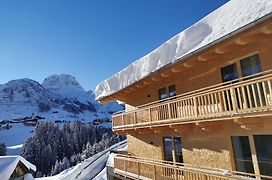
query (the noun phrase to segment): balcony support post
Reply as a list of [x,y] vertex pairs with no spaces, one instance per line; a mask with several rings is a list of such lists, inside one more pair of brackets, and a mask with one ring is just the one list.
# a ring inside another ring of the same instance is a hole
[[140,170],[139,161],[137,161],[137,173],[139,179],[140,174]]
[[127,175],[127,169],[126,160],[124,160],[124,166],[125,174],[125,178]]
[[122,121],[122,125],[126,125],[124,123],[124,114],[122,114],[121,117]]
[[166,104],[169,106],[167,106],[168,108],[168,119],[171,119],[171,112],[170,103]]
[[[256,175],[260,175],[259,166],[257,158],[257,154],[255,146],[255,144],[254,140],[253,135],[250,135],[249,138],[250,149],[252,154],[252,160],[254,171]],[[260,176],[256,176],[256,179],[261,179]]]
[[233,88],[230,88],[231,98],[231,103],[233,107],[233,111],[237,112],[238,108],[237,103],[237,99],[235,91]]
[[154,178],[152,179],[156,180],[156,165],[153,165],[153,173],[154,177],[153,175]]
[[194,95],[193,99],[194,105],[194,109],[195,117],[198,117],[198,106],[196,97]]
[[133,115],[133,122],[135,126],[137,122],[136,120],[137,116],[136,118],[136,112],[134,112]]
[[149,110],[149,122],[153,122],[152,121],[151,108],[147,109]]

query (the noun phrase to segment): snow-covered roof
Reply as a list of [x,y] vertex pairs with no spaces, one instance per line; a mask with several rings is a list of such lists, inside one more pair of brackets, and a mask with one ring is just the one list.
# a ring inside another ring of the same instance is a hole
[[272,0],[231,0],[196,23],[170,39],[156,49],[128,66],[116,74],[98,84],[95,91],[97,100],[101,99],[115,93],[140,80],[163,67],[171,63],[174,63],[203,48],[208,46],[210,44],[219,40],[223,37],[232,33],[260,19],[262,19],[267,15],[272,13]]
[[1,179],[9,179],[9,178],[12,174],[19,162],[23,163],[30,171],[36,171],[36,166],[32,164],[23,158],[24,157],[18,156],[0,156],[0,175]]

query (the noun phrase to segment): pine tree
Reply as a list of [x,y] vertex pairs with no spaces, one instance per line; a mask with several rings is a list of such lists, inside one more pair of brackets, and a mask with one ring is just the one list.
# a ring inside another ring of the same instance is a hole
[[6,154],[6,147],[4,143],[0,143],[0,156],[5,156]]

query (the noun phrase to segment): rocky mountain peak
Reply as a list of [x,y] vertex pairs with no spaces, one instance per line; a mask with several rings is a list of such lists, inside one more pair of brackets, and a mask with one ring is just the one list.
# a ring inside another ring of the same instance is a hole
[[85,91],[84,89],[79,83],[74,76],[73,76],[66,74],[62,74],[58,75],[56,74],[51,76],[50,76],[46,78],[45,79],[42,84],[45,88],[50,90],[54,89],[71,88],[76,89],[81,91]]

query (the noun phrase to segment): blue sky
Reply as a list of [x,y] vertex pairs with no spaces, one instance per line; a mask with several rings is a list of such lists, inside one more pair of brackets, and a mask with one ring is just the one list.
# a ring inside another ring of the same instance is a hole
[[0,85],[10,80],[22,78],[30,78],[41,82],[49,75],[64,73],[74,75],[86,90],[90,89],[94,90],[97,84],[101,81],[121,70],[134,61],[148,53],[176,34],[185,29],[228,1],[226,0],[211,0],[207,1],[199,0],[86,0],[14,0],[8,1],[0,0]]

